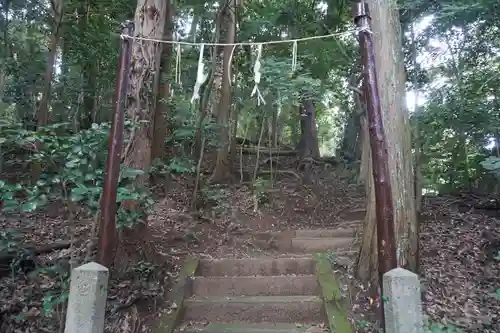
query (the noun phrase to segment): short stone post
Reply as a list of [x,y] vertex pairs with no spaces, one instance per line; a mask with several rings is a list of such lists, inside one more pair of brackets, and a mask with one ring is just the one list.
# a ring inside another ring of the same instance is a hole
[[94,262],[90,262],[74,269],[71,274],[71,281],[66,318],[65,333],[103,333],[104,329],[105,311],[106,305],[109,271],[106,267]]
[[396,268],[384,274],[383,279],[384,305],[384,312],[386,333],[423,333],[422,309],[421,304],[420,282],[418,276],[412,272],[401,268]]

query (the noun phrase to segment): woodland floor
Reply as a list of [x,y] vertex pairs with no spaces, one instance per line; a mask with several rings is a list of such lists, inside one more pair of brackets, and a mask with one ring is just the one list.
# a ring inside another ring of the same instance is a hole
[[[110,281],[106,329],[108,333],[151,332],[153,322],[174,305],[163,298],[175,278],[184,257],[193,253],[208,257],[234,256],[248,257],[266,254],[265,245],[252,243],[250,233],[255,231],[334,226],[340,222],[337,217],[339,212],[364,206],[364,195],[359,186],[348,185],[353,182],[350,172],[340,168],[323,168],[316,170],[312,185],[303,185],[292,175],[279,177],[265,199],[255,210],[252,192],[246,185],[231,186],[223,189],[224,196],[218,202],[206,202],[193,214],[189,208],[192,190],[185,179],[177,178],[169,183],[169,195],[165,198],[159,198],[149,219],[149,227],[154,245],[162,258],[162,265],[153,265],[147,262],[138,262],[120,279]],[[442,323],[453,323],[466,332],[500,332],[500,302],[496,297],[496,289],[500,288],[500,266],[494,258],[497,254],[494,240],[500,240],[500,212],[474,208],[491,204],[486,199],[475,196],[426,198],[422,215],[421,258],[422,275],[425,279],[424,310],[430,320]],[[48,307],[62,292],[61,280],[49,269],[44,269],[35,274],[10,276],[0,279],[0,333],[56,332],[62,320],[64,303],[51,312]],[[74,232],[76,240],[90,238],[93,221],[77,216],[71,224],[55,204],[45,212],[21,216],[0,217],[0,230],[23,229],[23,243],[41,245],[68,240],[68,235]],[[373,302],[363,290],[367,289],[350,277],[355,292],[348,293],[352,302],[351,306],[360,332],[376,332],[372,324],[378,301]],[[82,262],[86,252],[85,242],[76,241],[73,247],[37,257],[37,264],[41,269],[72,259],[74,263]],[[52,301],[47,296],[52,293]]]

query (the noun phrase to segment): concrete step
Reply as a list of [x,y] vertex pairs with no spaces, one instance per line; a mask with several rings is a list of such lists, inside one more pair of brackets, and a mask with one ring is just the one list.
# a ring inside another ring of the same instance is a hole
[[255,276],[253,275],[266,276],[289,275],[291,274],[302,275],[315,274],[315,263],[312,257],[308,257],[286,258],[270,258],[248,259],[225,259],[203,260],[200,261],[199,275],[204,276]]
[[358,228],[354,228],[346,228],[324,229],[305,229],[297,230],[295,237],[298,238],[316,238],[327,237],[331,238],[340,237],[353,237],[358,230]]
[[317,237],[303,237],[292,239],[292,247],[294,252],[306,253],[325,252],[334,251],[342,249],[344,250],[349,248],[352,244],[354,240],[352,237],[335,238]]
[[248,322],[257,323],[274,322],[297,323],[319,323],[324,319],[324,315],[322,299],[316,296],[258,296],[246,297],[218,297],[192,298],[186,301],[186,308],[184,318],[185,321],[203,321],[225,323]]
[[188,333],[305,333],[312,325],[303,325],[280,323],[240,324],[233,324],[211,323],[205,326],[201,325],[195,325],[186,328],[181,332]]
[[304,295],[319,295],[319,286],[315,275],[283,275],[281,276],[254,276],[250,277],[246,276],[238,277],[195,277],[193,283],[193,294],[198,297],[213,296],[281,296]]
[[358,228],[363,225],[364,221],[364,218],[361,219],[347,220],[341,223],[343,227],[351,227]]
[[365,218],[366,212],[366,208],[362,208],[358,209],[354,209],[343,212],[342,212],[338,215],[343,219],[347,221],[352,220],[362,220]]

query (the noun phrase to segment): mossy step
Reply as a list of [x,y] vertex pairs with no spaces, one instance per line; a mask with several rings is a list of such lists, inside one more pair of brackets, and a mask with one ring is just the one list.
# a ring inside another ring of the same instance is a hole
[[338,280],[336,278],[332,270],[330,260],[324,255],[319,254],[315,256],[317,262],[316,266],[318,281],[320,285],[323,300],[329,328],[331,333],[355,333],[348,318],[348,308],[345,303]]

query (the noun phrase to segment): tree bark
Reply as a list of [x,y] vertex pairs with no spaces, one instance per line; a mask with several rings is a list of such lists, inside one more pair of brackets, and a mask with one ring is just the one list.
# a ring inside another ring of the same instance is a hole
[[[133,121],[134,127],[128,135],[128,141],[125,145],[123,157],[124,161],[124,167],[148,171],[151,165],[152,123],[154,107],[153,103],[154,99],[151,87],[153,87],[155,71],[157,68],[158,54],[161,50],[161,45],[150,41],[134,40],[132,48],[129,87],[127,103],[127,112],[129,119]],[[149,248],[150,244],[147,239],[147,217],[143,214],[144,218],[136,223],[132,228],[121,228],[117,253],[115,260],[115,266],[121,271],[125,270],[133,256],[148,257],[154,255],[154,251]],[[152,39],[163,39],[166,14],[166,2],[162,0],[138,0],[135,15],[135,36]],[[140,202],[133,200],[121,202],[121,209],[141,213]],[[148,181],[147,173],[137,176],[135,184],[138,189],[144,188]]]
[[[379,90],[383,114],[383,118],[388,146],[390,177],[394,210],[394,218],[398,266],[407,268],[413,271],[417,271],[418,227],[415,209],[414,193],[414,180],[412,168],[410,128],[408,114],[405,103],[405,78],[404,59],[402,51],[402,39],[398,8],[395,1],[387,0],[369,0],[372,22],[372,30],[374,34],[374,49],[376,61]],[[369,234],[375,235],[374,192],[370,190],[367,194],[367,212],[364,227],[363,237],[360,254],[376,253],[377,249],[373,241],[368,240]],[[358,262],[358,276],[374,280],[378,279],[377,263],[367,263],[367,256],[360,255]],[[366,182],[373,182],[372,176],[367,174]],[[368,268],[370,272],[361,272]]]
[[344,154],[352,157],[356,160],[358,156],[360,151],[359,147],[360,145],[360,133],[361,129],[360,122],[360,115],[355,112],[357,111],[352,109],[348,117],[346,126],[344,132],[344,136],[342,142],[341,149]]
[[[57,51],[57,47],[61,32],[63,13],[63,0],[51,0],[51,6],[53,17],[52,32],[49,43],[49,49],[44,78],[44,85],[42,93],[42,97],[37,112],[37,127],[42,127],[48,125],[49,121],[49,104],[54,66]],[[39,180],[42,170],[42,166],[38,163],[34,163],[31,174],[31,182],[34,183]],[[36,149],[38,150],[42,149],[40,142],[36,142]]]
[[[357,273],[358,277],[364,281],[374,281],[378,276],[378,269],[377,242],[376,224],[375,201],[367,201],[367,212],[365,218],[362,244],[357,261],[358,262]],[[369,131],[366,117],[362,115],[361,122],[361,130],[362,152],[360,174],[360,179],[364,181],[367,196],[367,200],[374,200],[375,198],[373,171],[371,159],[371,153]]]
[[[217,151],[216,163],[212,178],[213,182],[220,182],[227,178],[230,173],[229,148],[229,116],[231,112],[232,99],[231,78],[231,57],[234,47],[231,45],[225,45],[223,52],[223,69],[219,104],[218,102],[217,122],[219,126],[219,147]],[[226,44],[234,43],[236,30],[235,21],[235,0],[229,0],[223,12],[225,29],[224,34],[225,36],[224,40]]]
[[3,50],[2,59],[0,65],[0,102],[3,101],[5,86],[7,75],[7,64],[8,60],[12,57],[11,43],[9,37],[9,13],[11,2],[11,0],[2,0],[3,17],[4,15],[2,28],[3,34]]
[[[165,78],[170,71],[173,50],[172,48],[172,44],[163,44],[162,48],[161,59],[159,66],[158,76],[155,78],[157,81],[157,98],[155,102],[155,107],[153,123],[153,139],[151,153],[151,160],[159,159],[163,160],[165,156],[165,138],[167,134],[167,117],[169,110],[169,101],[171,94],[171,83]],[[173,6],[170,0],[166,0],[166,4],[165,37],[168,41],[173,39],[173,16],[174,18]]]
[[[79,128],[84,129],[90,128],[95,119],[97,88],[97,62],[91,53],[84,53],[82,68],[82,76],[83,80],[82,84],[83,102],[83,109],[81,112]],[[87,38],[85,39],[89,44],[92,40],[86,36],[90,36],[89,32],[89,13],[95,10],[93,1],[86,1],[80,5],[78,16],[78,27],[82,33]]]
[[[193,152],[193,156],[197,161],[201,155],[201,150],[203,139],[203,124],[208,113],[208,111],[212,97],[213,87],[217,70],[218,60],[218,48],[213,46],[213,51],[211,57],[211,66],[209,70],[208,77],[204,84],[200,87],[201,95],[199,102],[199,111],[197,124],[194,137]],[[221,42],[221,18],[220,14],[217,14],[214,40],[215,44]]]
[[312,99],[309,98],[302,101],[302,108],[298,108],[301,112],[300,118],[301,130],[301,138],[297,148],[302,159],[306,157],[320,158],[319,144],[317,134],[316,116],[316,112],[314,103]]
[[278,122],[278,113],[279,109],[276,107],[272,109],[271,129],[271,145],[273,148],[277,148],[278,144],[278,133],[279,129]]
[[237,139],[238,121],[240,112],[239,107],[238,105],[235,105],[232,114],[232,122],[230,146],[230,159],[231,163],[235,162],[237,158]]
[[[151,88],[154,81],[154,75],[157,68],[158,54],[161,50],[161,44],[135,39],[132,50],[127,112],[130,119],[135,123],[135,127],[130,134],[129,143],[125,150],[124,163],[126,167],[148,171],[151,161],[151,145],[152,141],[151,132],[153,114],[154,108]],[[138,0],[137,9],[135,15],[136,36],[153,39],[163,39],[166,13],[166,2],[161,0]],[[137,179],[139,185],[145,185],[147,180],[146,175],[140,175]]]
[[58,43],[60,37],[63,14],[63,0],[52,0],[51,4],[53,16],[53,21],[52,32],[49,43],[49,49],[44,80],[45,83],[37,115],[37,123],[39,127],[46,126],[49,122],[49,105],[51,86]]
[[[417,60],[417,42],[415,34],[415,25],[413,22],[411,26],[412,58],[412,62],[414,69],[413,85],[414,95],[414,109],[413,111],[415,116],[413,140],[415,144],[415,196],[415,208],[418,222],[420,219],[421,207],[422,203],[423,183],[422,169],[423,161],[423,152],[422,141],[420,133],[420,109],[418,104],[419,92],[419,86],[417,68],[418,65]],[[419,264],[420,246],[417,252],[417,271],[419,271]]]

